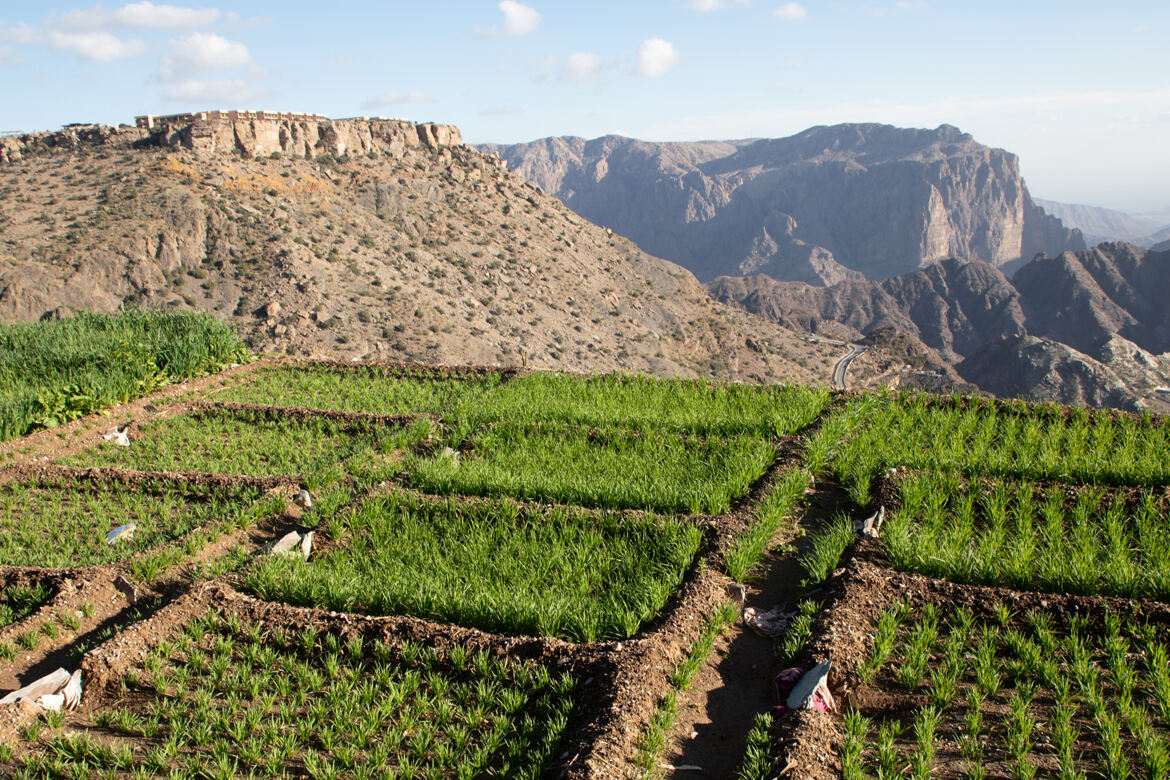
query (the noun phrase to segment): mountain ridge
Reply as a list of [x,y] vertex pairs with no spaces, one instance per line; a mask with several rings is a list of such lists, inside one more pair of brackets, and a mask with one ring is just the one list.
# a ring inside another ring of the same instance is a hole
[[981,259],[999,266],[1022,263],[1036,254],[1085,248],[1079,232],[1067,229],[1031,200],[1014,154],[978,144],[970,135],[948,124],[929,130],[871,124],[816,126],[788,138],[659,143],[613,136],[589,140],[574,137],[546,138],[524,144],[478,146],[482,150],[500,155],[512,168],[587,218],[634,240],[645,251],[676,261],[706,281],[718,276],[765,273],[774,278],[830,284],[843,280],[894,276],[951,256]]

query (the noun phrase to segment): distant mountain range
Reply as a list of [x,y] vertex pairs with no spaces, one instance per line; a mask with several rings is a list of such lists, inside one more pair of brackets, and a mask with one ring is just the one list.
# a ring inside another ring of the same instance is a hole
[[994,394],[1104,406],[1170,409],[1158,388],[1170,384],[1170,265],[1170,254],[1116,242],[1086,249],[1102,238],[1140,240],[1148,246],[1162,239],[1158,222],[1107,210],[1032,200],[1013,154],[984,146],[950,125],[928,130],[850,124],[810,129],[789,138],[658,144],[614,136],[589,140],[572,137],[546,138],[524,144],[482,147],[586,217],[633,239],[644,250],[677,262],[707,282],[712,296],[802,332],[893,347],[923,374],[937,375],[933,387],[974,385]]
[[1069,204],[1036,198],[1034,202],[1050,214],[1060,219],[1067,226],[1081,230],[1087,243],[1093,245],[1104,242],[1123,241],[1145,247],[1152,247],[1170,240],[1170,214],[1163,213],[1134,215],[1111,209],[1075,204]]
[[480,146],[483,151],[498,153],[511,167],[585,217],[634,240],[643,250],[679,263],[705,281],[721,275],[766,274],[772,278],[826,285],[845,280],[880,279],[902,274],[952,256],[982,261],[1010,270],[1041,252],[1053,255],[1086,247],[1079,230],[1069,229],[1034,203],[1021,177],[1016,155],[981,145],[955,127],[944,125],[932,130],[905,129],[873,124],[849,124],[812,128],[789,138],[657,144],[613,135],[591,140],[572,137],[545,138],[525,144]]

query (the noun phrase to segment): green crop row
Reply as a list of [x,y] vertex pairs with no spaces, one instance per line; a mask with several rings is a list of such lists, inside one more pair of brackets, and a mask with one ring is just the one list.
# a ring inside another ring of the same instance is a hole
[[1059,618],[1035,609],[1017,615],[999,603],[983,619],[962,608],[945,614],[934,604],[921,609],[917,620],[909,620],[908,610],[896,609],[882,615],[868,657],[861,666],[863,684],[854,700],[862,702],[904,702],[902,709],[879,705],[848,711],[840,754],[844,780],[878,777],[928,778],[943,767],[974,779],[1005,772],[1015,778],[1033,778],[1042,767],[1047,777],[1076,778],[1166,777],[1170,772],[1170,743],[1165,732],[1170,723],[1170,638],[1164,625],[1114,613],[1091,618],[1074,614]]
[[968,483],[953,474],[920,474],[899,481],[902,505],[886,522],[881,538],[891,564],[896,568],[960,582],[1083,594],[1101,594],[1170,600],[1170,527],[1167,523],[1168,502],[1164,492],[1144,490],[1129,494],[1092,487],[1071,491],[1065,486],[1039,487],[1033,484],[998,480]]
[[[111,563],[178,538],[208,522],[237,515],[260,496],[255,489],[213,490],[192,487],[180,489],[167,483],[149,484],[130,489],[123,487],[93,483],[56,484],[11,482],[0,485],[0,565],[56,567],[83,566]],[[128,523],[137,525],[132,537],[107,545],[106,534],[114,528]]]
[[822,388],[736,385],[613,374],[589,377],[542,372],[523,375],[505,383],[495,374],[446,378],[395,374],[387,370],[310,366],[280,367],[260,371],[235,386],[216,393],[213,400],[284,406],[303,406],[387,414],[443,413],[456,429],[468,431],[486,424],[504,421],[523,423],[557,422],[575,426],[667,431],[706,436],[754,435],[770,438],[800,430],[817,417],[828,402],[829,392]]
[[518,423],[501,423],[471,436],[472,451],[456,459],[440,452],[429,458],[417,458],[406,467],[410,484],[428,492],[513,497],[519,499],[600,507],[642,509],[655,511],[717,514],[725,511],[764,473],[775,457],[775,448],[767,441],[742,437],[726,439],[696,439],[663,432],[642,433],[617,430],[593,430],[554,424],[533,427]]
[[246,574],[246,588],[263,599],[380,615],[409,614],[493,631],[548,635],[580,641],[629,637],[658,614],[691,565],[701,540],[698,528],[669,518],[620,518],[570,510],[521,508],[509,500],[475,503],[435,502],[393,492],[336,514],[334,523],[326,523],[340,542],[307,562],[284,558],[263,558]]
[[486,392],[500,384],[501,376],[495,373],[450,378],[423,374],[400,374],[375,367],[343,367],[309,366],[280,366],[257,371],[240,383],[209,395],[208,400],[286,407],[304,407],[392,415],[448,412],[470,401],[478,401]]
[[84,415],[147,394],[168,383],[219,371],[230,363],[246,361],[248,353],[230,325],[203,313],[128,310],[113,315],[83,314],[64,320],[0,325],[0,440],[15,438],[35,429],[52,427]]
[[888,467],[899,466],[936,471],[954,471],[971,476],[996,476],[1030,480],[1055,480],[1080,484],[1156,486],[1170,482],[1170,427],[1147,419],[1098,414],[1076,409],[1067,416],[1030,414],[1007,409],[972,406],[964,409],[937,404],[925,397],[913,396],[894,399],[871,396],[851,403],[866,405],[868,413],[857,420],[857,426],[840,441],[833,469],[858,503],[866,502],[872,479]]
[[210,778],[310,776],[316,778],[539,778],[560,742],[573,706],[574,681],[568,676],[552,676],[546,668],[452,647],[446,657],[413,643],[363,642],[359,636],[344,641],[332,633],[269,631],[262,625],[211,615],[188,625],[176,641],[160,641],[127,678],[123,696],[66,724],[64,716],[50,715],[47,728],[24,729],[32,748],[0,770],[7,777],[167,776],[181,778]]
[[380,436],[391,433],[373,428],[357,428],[352,424],[317,418],[304,420],[270,419],[254,414],[206,410],[147,423],[135,434],[128,448],[109,443],[61,459],[65,465],[111,467],[149,471],[190,471],[263,476],[320,474],[354,454],[371,450]]

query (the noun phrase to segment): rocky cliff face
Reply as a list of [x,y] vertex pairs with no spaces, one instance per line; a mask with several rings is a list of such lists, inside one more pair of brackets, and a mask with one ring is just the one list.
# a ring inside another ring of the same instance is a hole
[[1103,244],[1093,249],[1039,257],[1023,265],[1010,280],[990,263],[950,260],[881,282],[844,282],[825,288],[759,277],[719,278],[707,284],[713,296],[792,327],[855,341],[882,329],[902,334],[920,343],[969,382],[996,394],[1096,405],[1165,409],[1165,399],[1155,388],[1170,385],[1170,314],[1164,302],[1170,299],[1170,252],[1156,252],[1125,244]]
[[190,150],[205,160],[219,155],[312,157],[327,154],[337,158],[352,155],[382,155],[401,159],[407,150],[422,148],[433,150],[462,145],[461,133],[456,127],[431,123],[417,124],[402,120],[376,119],[240,119],[215,118],[190,121],[163,118],[156,126],[149,129],[128,126],[72,125],[58,131],[27,134],[0,138],[0,164],[10,164],[28,156],[56,150],[75,150],[109,144],[125,145],[129,143]]
[[880,279],[904,273],[948,257],[981,260],[996,266],[1015,265],[1041,251],[1051,254],[1085,248],[1080,233],[1067,229],[1033,203],[1020,175],[1016,156],[1002,150],[985,147],[952,126],[920,131],[879,125],[840,125],[813,128],[790,138],[730,142],[650,143],[612,136],[586,141],[579,138],[547,138],[527,144],[480,147],[501,155],[511,167],[586,217],[633,239],[645,250],[681,263],[703,279],[756,274],[826,285],[850,279]]
[[791,331],[714,301],[690,273],[671,263],[646,255],[627,241],[582,219],[508,170],[497,159],[458,144],[458,131],[442,126],[383,121],[324,120],[303,126],[216,121],[148,130],[92,126],[4,139],[0,181],[0,322],[66,315],[81,309],[112,310],[122,305],[204,309],[234,320],[255,348],[293,354],[515,365],[594,371],[619,369],[761,381],[827,381],[833,348],[812,349]]

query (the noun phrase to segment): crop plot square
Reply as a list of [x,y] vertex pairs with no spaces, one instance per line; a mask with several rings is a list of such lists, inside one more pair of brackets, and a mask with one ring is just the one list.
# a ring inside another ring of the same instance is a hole
[[1117,610],[1097,603],[1065,604],[1059,611],[1034,598],[961,604],[929,602],[912,607],[895,605],[879,614],[868,654],[858,669],[861,682],[851,696],[852,708],[845,716],[841,756],[843,777],[887,776],[908,766],[915,776],[970,777],[999,771],[1014,776],[1165,776],[1170,769],[1164,731],[1170,709],[1170,637],[1164,608]]
[[[232,516],[260,497],[257,488],[212,488],[158,480],[127,487],[107,481],[41,479],[0,483],[0,565],[33,566],[51,568],[78,567],[113,563],[180,538],[208,522]],[[107,535],[115,526],[135,524],[132,535],[107,544]]]
[[747,437],[717,438],[688,437],[659,431],[642,432],[590,429],[558,424],[534,425],[504,423],[484,428],[471,436],[469,451],[457,458],[440,452],[428,459],[417,459],[407,467],[407,479],[412,486],[431,493],[513,497],[522,500],[613,509],[635,509],[696,514],[719,514],[728,510],[734,500],[744,495],[775,459],[775,447],[767,441]]
[[1025,590],[1170,600],[1170,500],[1164,490],[1128,489],[984,479],[971,481],[952,474],[918,473],[905,475],[896,482],[901,504],[888,518],[882,541],[892,567],[962,583],[1005,586]]
[[397,371],[376,366],[346,367],[308,365],[304,366],[278,366],[257,371],[238,384],[213,394],[208,400],[285,407],[303,407],[391,415],[444,413],[479,398],[503,381],[499,373],[485,373],[462,376],[447,376],[425,371]]
[[556,753],[574,705],[575,680],[540,665],[456,646],[440,651],[409,641],[369,639],[306,627],[298,630],[209,611],[149,646],[137,665],[123,673],[124,692],[44,733],[9,769],[39,776],[132,771],[139,768],[158,776],[518,777],[537,778]]
[[698,527],[674,519],[591,513],[576,509],[520,507],[509,501],[435,501],[399,492],[371,498],[341,514],[339,544],[327,546],[310,560],[265,557],[246,574],[246,588],[263,599],[340,611],[354,611],[377,615],[412,615],[500,633],[554,636],[577,641],[630,637],[658,614],[690,568],[702,540]]
[[106,443],[61,460],[65,465],[110,467],[146,471],[185,471],[257,476],[286,476],[319,474],[357,453],[370,450],[379,436],[376,427],[323,418],[287,419],[255,413],[217,410],[212,408],[150,422],[132,434],[130,447],[121,447]]

